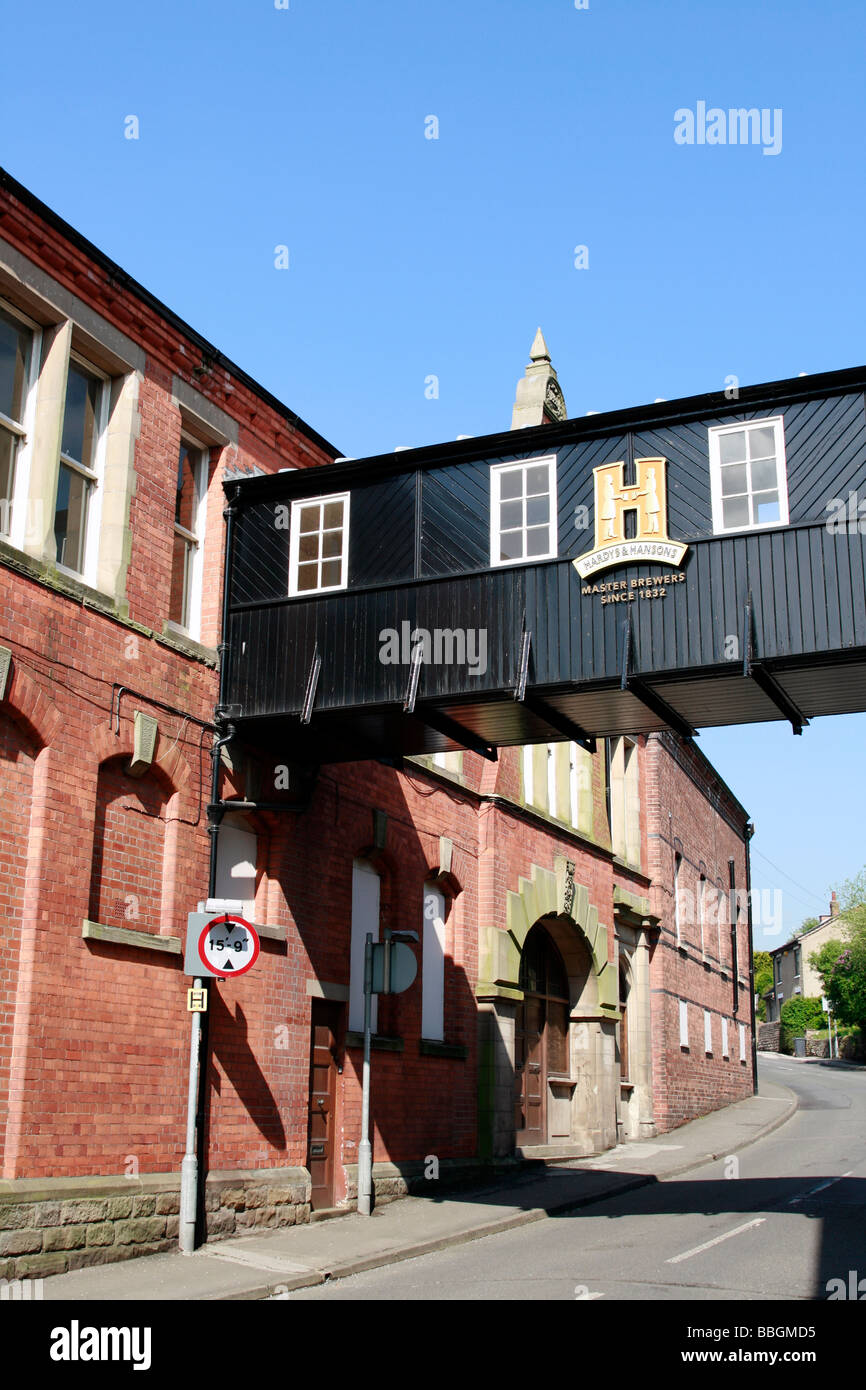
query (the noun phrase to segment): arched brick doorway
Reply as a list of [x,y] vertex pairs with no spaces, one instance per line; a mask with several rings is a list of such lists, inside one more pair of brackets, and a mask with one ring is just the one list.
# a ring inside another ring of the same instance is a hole
[[567,1080],[569,1076],[569,989],[567,972],[561,956],[550,935],[541,924],[536,924],[527,935],[522,954],[519,982],[524,997],[517,1007],[515,1019],[515,1143],[521,1147],[548,1143],[548,1086],[551,1079]]

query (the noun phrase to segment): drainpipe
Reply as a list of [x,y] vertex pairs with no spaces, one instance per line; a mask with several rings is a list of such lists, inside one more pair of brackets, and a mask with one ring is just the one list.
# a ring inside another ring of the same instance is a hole
[[756,1024],[755,983],[753,937],[750,855],[750,841],[756,831],[753,822],[747,822],[745,828],[745,853],[747,904],[747,924],[749,959],[750,1009],[752,1043],[751,1047],[752,1055],[753,1090],[757,1094],[758,1086]]
[[738,1015],[739,1005],[738,948],[738,931],[737,926],[739,914],[739,908],[738,895],[736,887],[736,873],[735,858],[728,859],[729,876],[730,932],[732,964],[732,1011],[734,1016]]
[[[179,1246],[183,1254],[194,1254],[199,1194],[199,1154],[205,1124],[207,1097],[207,1021],[209,1017],[209,979],[194,978],[193,989],[204,989],[207,996],[205,1013],[192,1012],[187,1108],[186,1145],[181,1167]],[[209,863],[208,898],[216,895],[218,835],[224,812],[220,797],[220,773],[222,749],[235,737],[235,725],[226,721],[225,697],[227,690],[227,673],[230,645],[227,640],[230,590],[230,554],[237,489],[223,513],[226,523],[221,639],[218,649],[220,659],[218,704],[215,713],[215,723],[226,731],[214,740],[212,755],[211,801],[208,807]]]
[[215,724],[226,727],[226,732],[214,741],[212,760],[211,802],[208,808],[208,833],[210,837],[209,897],[215,897],[218,834],[224,811],[221,804],[219,783],[222,748],[235,736],[235,725],[226,722],[230,712],[225,703],[228,686],[230,647],[228,639],[231,579],[231,550],[238,491],[236,487],[223,513],[226,524],[224,551],[221,638],[218,648],[219,658],[219,681],[218,702],[215,712]]
[[222,749],[235,735],[235,726],[226,720],[231,713],[226,704],[230,651],[228,636],[230,607],[232,538],[239,490],[236,486],[222,514],[226,523],[224,550],[221,639],[218,645],[219,661],[219,687],[214,719],[216,725],[224,727],[227,731],[213,742],[211,800],[208,809],[208,833],[210,837],[209,897],[215,897],[218,835],[224,812],[220,797],[220,770]]

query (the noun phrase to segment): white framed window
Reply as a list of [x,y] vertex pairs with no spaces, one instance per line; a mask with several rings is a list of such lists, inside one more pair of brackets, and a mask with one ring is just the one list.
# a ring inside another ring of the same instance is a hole
[[639,762],[636,744],[630,738],[620,737],[609,742],[610,813],[611,842],[614,853],[632,864],[640,865],[641,851]]
[[289,596],[295,596],[344,589],[347,585],[350,493],[343,493],[292,502],[291,518],[289,578]]
[[557,790],[556,763],[557,745],[549,742],[546,746],[547,762],[547,810],[550,817],[557,818]]
[[689,1049],[688,1017],[688,1005],[686,1001],[679,1000],[679,1039],[681,1048]]
[[783,416],[709,428],[709,450],[713,519],[714,532],[741,531],[788,523],[789,517]]
[[739,1051],[739,1059],[742,1064],[746,1061],[746,1032],[744,1024],[740,1023],[738,1025]]
[[722,1055],[725,1059],[729,1058],[728,1019],[722,1016],[721,1023]]
[[197,638],[200,631],[203,550],[209,457],[209,449],[190,437],[182,436],[179,448],[175,501],[174,535],[171,582],[168,618],[171,624]]
[[73,352],[69,359],[62,428],[59,472],[55,503],[54,530],[57,567],[95,583],[96,551],[102,496],[100,484],[103,467],[109,391],[109,379]]
[[215,897],[239,904],[236,910],[247,920],[255,922],[255,908],[258,848],[257,836],[242,816],[237,813],[229,813],[223,817],[217,838],[217,853]]
[[446,903],[444,894],[434,885],[427,883],[423,887],[422,957],[422,1007],[421,1036],[427,1040],[444,1041],[444,993],[446,938],[445,918],[446,914]]
[[539,561],[557,557],[556,500],[556,457],[551,456],[517,464],[500,464],[491,467],[491,565],[496,566]]
[[592,790],[593,764],[592,755],[576,743],[570,743],[569,748],[569,811],[572,827],[592,834],[593,826],[593,794]]
[[713,1050],[712,1039],[712,1015],[708,1010],[704,1010],[704,1050],[707,1055],[711,1055]]
[[522,751],[523,773],[523,785],[524,801],[526,805],[530,806],[534,804],[534,745],[524,745]]
[[41,334],[36,324],[0,300],[0,535],[8,538],[20,548],[23,542],[28,481],[26,466],[28,438],[32,436],[32,416],[36,393],[35,389],[38,372],[38,353]]
[[698,889],[698,903],[697,907],[700,935],[700,945],[702,958],[706,958],[705,936],[706,897],[707,887],[705,875],[701,874],[699,878]]

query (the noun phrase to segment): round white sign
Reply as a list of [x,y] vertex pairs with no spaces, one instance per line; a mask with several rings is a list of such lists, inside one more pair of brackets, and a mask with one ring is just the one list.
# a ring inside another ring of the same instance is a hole
[[198,944],[199,956],[209,970],[225,978],[231,978],[244,973],[250,969],[257,959],[260,948],[259,938],[253,926],[241,917],[231,914],[222,914],[213,918],[202,930]]

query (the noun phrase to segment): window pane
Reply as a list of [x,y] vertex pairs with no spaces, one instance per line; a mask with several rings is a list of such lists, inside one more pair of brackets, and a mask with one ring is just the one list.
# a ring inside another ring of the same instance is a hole
[[537,466],[526,469],[526,496],[545,494],[549,492],[549,469],[544,466]]
[[500,561],[523,559],[523,531],[513,531],[500,534]]
[[92,467],[96,434],[96,419],[100,382],[70,363],[68,377],[61,448],[63,455],[88,467]]
[[722,463],[744,461],[746,457],[745,431],[739,431],[719,436],[720,452],[720,459]]
[[311,592],[342,587],[345,583],[343,568],[348,540],[346,500],[342,498],[334,500],[315,500],[293,508],[293,525],[298,524],[298,532],[294,533],[293,546],[297,540],[296,574],[290,589],[294,592]]
[[755,521],[762,524],[779,521],[781,517],[777,492],[763,492],[754,495]]
[[509,501],[502,504],[500,510],[500,530],[512,530],[523,525],[523,501]]
[[175,534],[174,539],[170,597],[169,618],[172,622],[184,627],[188,626],[188,558],[190,547],[188,542],[181,536]]
[[728,499],[723,502],[723,514],[725,527],[731,527],[748,526],[750,523],[748,498],[742,498]]
[[771,427],[752,428],[749,432],[749,446],[750,458],[766,458],[775,456],[775,430]]
[[521,964],[519,978],[519,987],[526,992],[533,993],[540,992],[544,986],[544,962],[543,939],[540,930],[536,928],[527,936],[521,958]]
[[523,470],[509,470],[500,473],[500,500],[518,498],[523,495]]
[[745,464],[725,466],[721,471],[722,491],[724,496],[743,494],[747,491],[747,469]]
[[569,1075],[568,1040],[568,1013],[566,1004],[549,1002],[547,1006],[548,1020],[548,1069],[555,1074]]
[[175,522],[195,534],[199,496],[200,465],[202,456],[200,451],[181,442],[179,454],[175,516]]
[[0,531],[8,532],[10,524],[9,504],[11,500],[14,486],[14,467],[17,448],[17,437],[0,425]]
[[327,560],[322,565],[322,587],[331,587],[338,586],[341,582],[342,561],[338,560]]
[[547,553],[550,547],[548,526],[531,528],[527,529],[527,557],[539,556]]
[[21,422],[26,385],[31,335],[24,327],[0,311],[0,412],[17,422]]
[[526,521],[528,525],[547,524],[550,518],[550,503],[548,495],[529,498],[526,505],[527,511]]
[[751,485],[753,492],[775,489],[777,485],[776,464],[773,458],[753,462],[751,466]]
[[314,562],[313,564],[301,564],[298,568],[298,574],[297,587],[299,591],[308,591],[315,590],[318,586],[318,563]]
[[79,573],[83,567],[83,548],[86,518],[88,485],[83,476],[61,464],[55,518],[55,536],[57,547],[57,562]]
[[319,556],[320,535],[317,532],[312,534],[302,535],[299,540],[299,561],[304,562],[318,560]]

